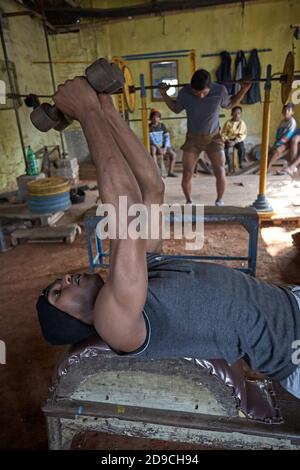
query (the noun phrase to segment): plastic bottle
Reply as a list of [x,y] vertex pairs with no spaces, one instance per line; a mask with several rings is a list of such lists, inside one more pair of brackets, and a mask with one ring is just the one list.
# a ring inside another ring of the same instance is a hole
[[39,169],[38,162],[36,156],[31,147],[32,146],[28,146],[27,151],[26,158],[27,156],[27,174],[31,176],[37,175],[39,173]]

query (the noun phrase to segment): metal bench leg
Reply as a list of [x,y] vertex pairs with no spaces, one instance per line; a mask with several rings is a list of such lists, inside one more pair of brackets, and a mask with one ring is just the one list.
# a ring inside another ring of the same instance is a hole
[[253,276],[257,275],[256,274],[257,249],[258,241],[259,224],[258,220],[249,220],[247,221],[243,221],[243,223],[242,224],[247,231],[249,235],[248,250],[248,268]]
[[89,220],[86,220],[85,223],[85,227],[86,237],[88,245],[89,264],[90,268],[90,272],[94,272],[94,265],[92,247],[91,232],[90,228],[91,228]]

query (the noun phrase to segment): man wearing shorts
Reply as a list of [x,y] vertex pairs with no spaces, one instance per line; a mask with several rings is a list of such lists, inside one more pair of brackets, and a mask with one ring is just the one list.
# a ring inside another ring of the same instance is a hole
[[183,168],[182,187],[187,203],[192,203],[191,192],[191,182],[195,167],[201,151],[205,151],[210,159],[216,180],[217,198],[215,202],[216,206],[224,206],[223,197],[226,185],[224,143],[220,131],[219,112],[221,107],[230,109],[239,104],[251,86],[251,84],[244,82],[240,91],[234,96],[229,95],[225,86],[211,81],[211,77],[209,72],[203,69],[199,69],[194,74],[191,80],[191,84],[183,87],[180,91],[177,99],[172,99],[166,94],[169,86],[161,83],[160,90],[163,99],[171,111],[179,113],[185,108],[187,115],[187,133],[186,140],[182,147],[183,151]]

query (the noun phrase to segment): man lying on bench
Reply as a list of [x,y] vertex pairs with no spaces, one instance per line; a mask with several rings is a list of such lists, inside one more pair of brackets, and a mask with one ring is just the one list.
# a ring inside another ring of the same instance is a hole
[[[38,299],[37,308],[42,331],[47,341],[52,344],[70,344],[78,342],[96,333],[117,353],[148,358],[222,358],[231,364],[243,357],[251,368],[279,381],[291,393],[300,399],[300,287],[277,287],[257,280],[236,270],[216,264],[173,259],[165,260],[154,254],[161,251],[161,240],[131,239],[130,233],[117,233],[117,237],[110,242],[111,261],[109,274],[106,282],[97,274],[66,275],[49,286]],[[114,108],[110,96],[102,94],[97,96],[86,80],[78,77],[60,86],[54,98],[55,104],[66,115],[80,122],[96,166],[98,183],[102,202],[113,204],[118,215],[119,196],[127,196],[129,205],[143,203],[146,207],[163,202],[164,186],[153,159]],[[130,217],[124,229],[128,232]]]

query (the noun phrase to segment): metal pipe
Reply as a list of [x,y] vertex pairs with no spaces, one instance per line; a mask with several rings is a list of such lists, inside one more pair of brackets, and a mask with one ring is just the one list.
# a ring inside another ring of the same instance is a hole
[[[45,37],[45,39],[47,51],[49,62],[50,73],[53,90],[53,93],[57,92],[56,91],[56,86],[54,72],[52,61],[51,52],[49,42],[47,28],[45,22],[46,21],[43,21],[43,25]],[[62,132],[60,130],[60,136],[63,158],[66,154],[65,149],[64,140]]]
[[189,0],[187,3],[179,0],[172,0],[174,1],[162,2],[149,2],[146,4],[129,6],[118,8],[88,8],[54,7],[49,7],[45,8],[46,13],[48,18],[54,17],[81,18],[101,18],[106,20],[111,19],[115,19],[128,18],[146,15],[152,15],[166,13],[172,11],[182,11],[219,5],[240,3],[240,0]]
[[262,139],[262,153],[261,162],[260,175],[259,194],[266,194],[266,188],[268,153],[270,126],[271,104],[270,97],[271,87],[266,87],[265,92],[263,112],[263,116]]
[[148,128],[147,103],[146,93],[146,89],[144,85],[144,74],[140,74],[140,85],[141,95],[140,93],[141,99],[141,114],[142,118],[143,138],[145,148],[149,151],[150,149],[150,141]]
[[148,59],[160,59],[158,60],[164,59],[168,59],[170,60],[183,57],[189,57],[189,54],[179,54],[175,55],[164,55],[150,58],[141,56],[142,57],[132,58],[128,58],[124,57],[124,60],[129,61],[150,60]]
[[268,152],[269,142],[270,126],[271,104],[270,96],[271,92],[271,76],[272,66],[269,64],[267,67],[267,80],[265,84],[265,90],[263,112],[262,135],[262,150],[260,172],[259,188],[259,192],[256,201],[252,204],[259,212],[268,213],[273,213],[273,209],[266,197],[267,168],[268,160]]
[[[7,98],[11,99],[16,98],[14,99],[21,98],[27,98],[30,94],[30,93],[25,94],[15,93],[6,93]],[[52,95],[46,95],[34,93],[35,94],[31,94],[40,98],[51,98],[54,96]]]
[[[173,117],[161,117],[161,121],[170,120],[179,120],[186,119],[186,116],[175,116]],[[129,119],[129,122],[140,122],[143,120],[139,118],[140,119]],[[221,118],[225,117],[225,114],[219,114],[219,118]]]
[[[215,57],[220,56],[220,52],[213,52],[215,53],[211,53],[201,54],[201,57]],[[261,49],[256,49],[258,53],[265,52],[270,52],[273,50],[270,48],[263,48]],[[230,51],[232,52],[228,52],[228,54],[233,55],[237,54],[240,51]],[[243,52],[245,53],[249,53],[253,51],[251,50],[244,50]]]
[[[8,76],[9,84],[12,93],[14,93],[14,84],[9,65],[9,60],[4,36],[1,15],[0,17],[0,31],[1,41],[4,57],[6,67]],[[24,141],[21,124],[18,107],[16,103],[16,100],[13,98],[12,100],[15,114],[18,131],[20,141],[26,170],[27,173],[28,166],[27,164],[26,151]]]
[[[53,60],[55,61],[51,61],[52,65],[63,64],[89,64],[92,62],[90,61],[77,61]],[[32,61],[32,64],[48,64],[51,62],[49,61]]]
[[192,49],[189,54],[190,68],[190,77],[192,78],[196,70],[196,53],[195,49]]
[[[238,83],[242,84],[244,82],[250,83],[254,83],[267,82],[269,78],[263,78],[259,79],[249,79],[225,81],[217,81],[217,83],[222,84],[233,84]],[[285,79],[285,75],[281,75],[280,77],[275,77],[271,78],[271,81],[283,82]],[[169,86],[171,87],[180,88],[191,84],[189,83],[179,83],[177,84],[173,84]],[[150,90],[159,88],[159,86],[157,85],[148,85],[144,86],[145,91],[146,90]],[[141,90],[141,87],[135,87],[134,85],[129,87],[129,91],[133,93],[137,91]],[[300,76],[299,76],[294,75],[294,80],[300,79]]]
[[190,53],[190,50],[188,49],[184,49],[186,50],[180,50],[166,51],[149,53],[131,54],[121,56],[124,60],[128,60],[129,58],[152,57],[156,57],[162,55],[169,55],[181,53]]

